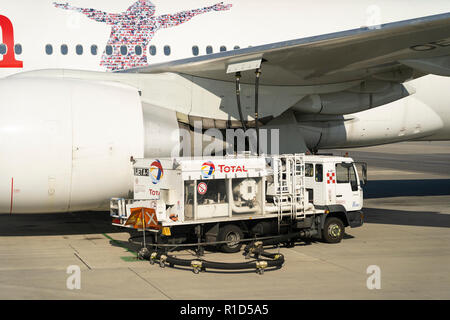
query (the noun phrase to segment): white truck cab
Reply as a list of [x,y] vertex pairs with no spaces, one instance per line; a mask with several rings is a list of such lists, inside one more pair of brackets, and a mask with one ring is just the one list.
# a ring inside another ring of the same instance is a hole
[[357,169],[353,159],[346,157],[336,157],[311,155],[305,158],[305,186],[308,193],[310,202],[317,206],[342,205],[348,211],[354,211],[361,210],[363,205],[363,191],[362,187],[363,181],[358,175]]

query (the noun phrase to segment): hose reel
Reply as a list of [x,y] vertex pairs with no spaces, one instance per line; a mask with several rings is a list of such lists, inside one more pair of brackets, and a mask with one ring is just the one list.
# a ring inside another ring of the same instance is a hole
[[285,260],[283,255],[279,253],[270,253],[263,250],[263,242],[255,242],[248,245],[244,250],[246,259],[254,258],[252,261],[244,262],[236,262],[230,263],[210,261],[196,258],[194,259],[180,259],[161,250],[155,251],[144,256],[141,256],[142,259],[148,259],[152,265],[158,262],[161,268],[163,268],[168,264],[172,267],[177,266],[190,267],[195,274],[198,274],[202,271],[206,271],[206,269],[233,270],[241,270],[254,269],[258,274],[262,275],[267,268],[281,268]]

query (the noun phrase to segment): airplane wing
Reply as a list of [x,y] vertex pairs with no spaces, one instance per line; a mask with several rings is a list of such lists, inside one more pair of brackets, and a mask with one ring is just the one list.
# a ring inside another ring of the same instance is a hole
[[[149,73],[171,72],[219,80],[234,81],[234,73],[226,73],[230,65],[262,59],[262,68],[261,84],[270,85],[315,85],[337,83],[361,79],[371,79],[401,83],[407,80],[429,74],[436,74],[450,76],[450,13],[436,15],[390,23],[374,27],[367,27],[254,47],[229,51],[125,70],[120,72]],[[241,82],[246,83],[254,83],[254,72],[243,72]]]

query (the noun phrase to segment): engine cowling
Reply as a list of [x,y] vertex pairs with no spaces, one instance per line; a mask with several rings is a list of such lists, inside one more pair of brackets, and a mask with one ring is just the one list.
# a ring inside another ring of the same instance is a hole
[[279,129],[279,153],[292,153],[331,148],[369,146],[423,138],[433,135],[444,127],[442,118],[428,105],[413,95],[405,98],[376,108],[348,115],[305,115],[291,110],[267,124],[264,128],[269,129]]
[[348,114],[362,111],[381,106],[408,96],[411,93],[401,84],[388,83],[383,86],[381,91],[373,92],[364,92],[364,90],[351,90],[332,93],[308,95],[295,104],[292,109],[297,112],[307,114],[338,115]]
[[137,88],[115,83],[65,79],[26,79],[0,79],[0,148],[1,152],[0,167],[0,212],[26,213],[41,212],[57,212],[87,210],[104,210],[109,208],[109,198],[116,196],[127,196],[132,189],[132,167],[130,157],[139,158],[151,154],[155,156],[169,156],[176,143],[171,144],[166,131],[178,129],[175,113],[162,110],[152,106],[142,106]]

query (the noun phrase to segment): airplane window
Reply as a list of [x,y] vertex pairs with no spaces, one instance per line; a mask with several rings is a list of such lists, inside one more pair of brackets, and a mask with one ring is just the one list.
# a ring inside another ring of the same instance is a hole
[[127,56],[127,52],[128,50],[126,45],[122,45],[120,48],[121,55],[125,56],[126,54]]
[[4,44],[0,44],[0,55],[5,55],[7,51],[7,46]]
[[234,45],[234,50],[236,50],[240,49],[240,47],[236,45],[235,47]]
[[76,54],[78,55],[82,55],[83,53],[83,46],[81,45],[77,45],[76,48]]
[[166,46],[168,45],[164,46],[164,54],[167,56],[171,54],[171,50],[170,46]]
[[68,51],[68,46],[64,44],[62,45],[61,46],[61,54],[66,55],[67,55]]
[[227,49],[226,46],[221,46],[220,48],[220,52],[224,52],[228,50]]
[[136,55],[142,55],[142,47],[139,45],[138,44],[135,48],[135,51]]
[[207,46],[206,49],[206,53],[208,54],[212,54],[213,52],[212,46]]
[[45,51],[47,55],[51,55],[53,53],[53,49],[52,45],[48,44],[45,46]]
[[150,53],[152,56],[156,55],[156,47],[153,45],[152,44],[149,48]]
[[112,55],[113,50],[111,45],[107,45],[106,47],[106,51],[105,49],[107,55]]
[[97,55],[98,48],[97,45],[92,45],[91,48],[91,54],[93,55]]
[[198,56],[199,52],[199,50],[198,46],[193,46],[192,48],[192,52],[194,56]]
[[16,44],[14,48],[16,54],[18,55],[22,54],[22,48],[21,44]]

